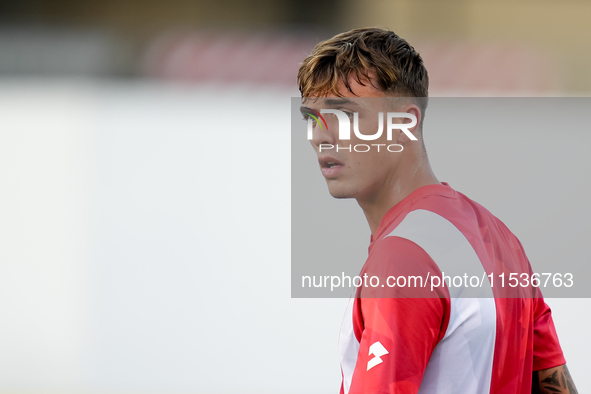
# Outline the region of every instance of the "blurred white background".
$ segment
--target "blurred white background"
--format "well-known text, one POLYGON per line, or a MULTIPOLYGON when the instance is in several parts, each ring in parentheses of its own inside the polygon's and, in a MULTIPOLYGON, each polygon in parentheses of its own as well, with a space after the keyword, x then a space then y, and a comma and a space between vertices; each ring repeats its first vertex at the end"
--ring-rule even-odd
POLYGON ((290 204, 289 117, 289 91, 282 90, 251 92, 247 89, 221 90, 214 86, 197 89, 151 84, 128 85, 67 82, 35 83, 0 82, 0 232, 0 315, 0 391, 134 391, 223 393, 228 392, 322 392, 338 388, 340 375, 336 353, 337 334, 345 300, 290 300, 290 204))
MULTIPOLYGON (((0 392, 91 392, 312 393, 337 392, 340 381, 337 353, 337 337, 346 299, 290 299, 290 141, 290 97, 295 91, 270 87, 256 91, 246 85, 232 89, 212 84, 190 89, 183 85, 78 81, 0 81, 0 309, 0 392)), ((590 300, 551 300, 559 336, 580 392, 590 388, 584 378, 590 341, 586 332, 590 300)), ((471 158, 469 150, 462 150, 447 162, 437 159, 444 172, 464 171, 461 157, 471 158)), ((530 218, 527 212, 514 218, 517 227, 530 218)), ((508 185, 519 180, 500 174, 508 185)))

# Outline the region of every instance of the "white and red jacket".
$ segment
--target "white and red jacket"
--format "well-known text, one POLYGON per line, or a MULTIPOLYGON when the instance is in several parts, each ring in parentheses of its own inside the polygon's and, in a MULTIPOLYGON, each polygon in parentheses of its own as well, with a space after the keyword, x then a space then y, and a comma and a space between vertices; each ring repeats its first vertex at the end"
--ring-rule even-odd
POLYGON ((565 364, 550 312, 537 287, 509 289, 507 279, 510 273, 531 273, 531 267, 520 243, 504 224, 483 207, 444 184, 420 187, 386 213, 371 241, 368 258, 360 274, 379 277, 382 285, 388 277, 412 276, 426 278, 436 275, 477 277, 486 279, 476 289, 443 285, 433 293, 429 288, 375 287, 361 287, 350 302, 342 325, 339 343, 343 378, 341 394, 444 393, 531 393, 532 372, 565 364), (506 273, 504 288, 498 278, 501 273, 506 273), (492 287, 488 274, 493 280, 492 287))

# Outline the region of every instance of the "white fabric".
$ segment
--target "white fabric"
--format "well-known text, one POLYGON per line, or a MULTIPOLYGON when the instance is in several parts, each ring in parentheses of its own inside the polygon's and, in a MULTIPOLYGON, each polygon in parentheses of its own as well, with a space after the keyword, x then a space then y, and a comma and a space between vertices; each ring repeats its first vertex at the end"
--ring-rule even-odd
POLYGON ((359 348, 359 343, 356 338, 353 327, 353 307, 355 298, 350 298, 341 327, 339 338, 339 350, 341 361, 341 367, 343 375, 343 383, 344 393, 348 394, 351 384, 353 373, 356 365, 359 348))
MULTIPOLYGON (((419 392, 423 394, 430 393, 489 393, 491 381, 496 331, 496 307, 489 281, 484 279, 481 287, 468 289, 453 287, 449 288, 451 299, 450 320, 444 337, 436 347, 427 366, 419 392), (457 298, 465 295, 484 298, 457 298)), ((477 276, 482 280, 485 271, 476 253, 466 238, 451 222, 439 215, 426 210, 416 210, 409 213, 397 227, 387 236, 395 236, 407 239, 415 243, 427 252, 446 276, 477 276)))

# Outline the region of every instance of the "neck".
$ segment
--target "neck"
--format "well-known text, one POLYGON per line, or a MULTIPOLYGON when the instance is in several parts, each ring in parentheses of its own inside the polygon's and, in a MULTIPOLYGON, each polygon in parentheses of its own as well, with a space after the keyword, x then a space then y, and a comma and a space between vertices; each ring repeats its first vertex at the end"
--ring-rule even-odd
POLYGON ((370 196, 366 198, 358 198, 357 201, 363 210, 371 230, 372 235, 376 236, 376 232, 384 215, 393 207, 415 190, 423 186, 440 183, 434 175, 427 159, 412 166, 402 166, 388 179, 384 183, 384 187, 375 195, 370 196))

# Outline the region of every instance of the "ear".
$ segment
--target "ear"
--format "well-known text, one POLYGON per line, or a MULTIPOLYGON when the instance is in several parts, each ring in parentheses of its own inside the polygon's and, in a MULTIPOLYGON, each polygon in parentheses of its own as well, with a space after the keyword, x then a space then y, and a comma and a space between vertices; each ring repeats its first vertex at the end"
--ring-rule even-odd
MULTIPOLYGON (((417 121, 415 126, 406 129, 415 136, 420 141, 419 128, 421 123, 422 117, 421 111, 417 105, 410 103, 405 105, 405 106, 401 108, 400 112, 405 112, 411 114, 415 116, 417 121)), ((412 142, 408 136, 401 130, 399 130, 399 140, 401 143, 412 142)), ((411 120, 407 118, 402 123, 411 123, 411 120)))

